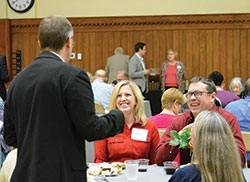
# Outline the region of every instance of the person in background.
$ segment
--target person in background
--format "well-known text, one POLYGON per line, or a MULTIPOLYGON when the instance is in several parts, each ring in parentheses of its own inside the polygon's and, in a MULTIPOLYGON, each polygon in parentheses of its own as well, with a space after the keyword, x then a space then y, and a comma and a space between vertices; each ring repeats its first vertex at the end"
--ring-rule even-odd
MULTIPOLYGON (((156 125, 158 129, 167 129, 171 122, 174 117, 179 114, 181 110, 183 105, 186 101, 186 97, 183 95, 181 91, 175 88, 170 88, 164 92, 161 98, 162 108, 162 112, 156 115, 149 118, 147 119, 153 121, 156 125)), ((174 161, 178 162, 178 165, 180 165, 180 157, 178 153, 174 161)))
POLYGON ((7 66, 6 60, 6 56, 0 54, 0 96, 4 102, 6 99, 6 95, 7 93, 6 94, 5 82, 6 84, 9 80, 9 76, 7 66))
POLYGON ((163 62, 162 66, 161 66, 162 90, 164 91, 168 89, 169 88, 176 88, 180 89, 183 94, 185 91, 185 86, 183 82, 183 81, 187 79, 187 74, 185 65, 180 61, 176 60, 178 55, 177 51, 172 50, 174 49, 170 49, 166 52, 168 53, 167 59, 168 57, 167 61, 163 62))
POLYGON ((106 162, 123 162, 130 159, 144 159, 142 158, 150 159, 150 164, 155 164, 155 157, 154 153, 155 149, 159 142, 159 134, 156 126, 154 122, 147 120, 144 110, 144 102, 143 97, 139 88, 134 82, 127 80, 120 82, 115 86, 111 96, 110 104, 108 109, 117 109, 121 110, 124 114, 125 118, 125 122, 124 129, 123 133, 117 135, 103 140, 99 140, 95 142, 95 154, 94 161, 95 163, 106 162))
POLYGON ((217 71, 213 71, 215 72, 210 73, 209 78, 210 79, 213 81, 216 86, 217 93, 216 97, 220 99, 221 103, 223 108, 229 103, 233 101, 239 100, 240 99, 239 96, 238 96, 230 91, 223 90, 225 84, 223 75, 219 72, 217 71))
POLYGON ((117 83, 118 83, 124 80, 128 80, 128 77, 125 71, 123 70, 119 71, 116 75, 116 79, 117 83))
POLYGON ((7 144, 18 149, 17 162, 11 178, 11 182, 60 182, 64 181, 81 182, 86 181, 86 169, 85 140, 92 141, 113 136, 123 131, 124 123, 124 114, 119 110, 114 110, 101 117, 96 116, 95 111, 93 95, 90 82, 86 72, 79 68, 70 64, 66 63, 70 61, 73 45, 73 29, 71 24, 66 18, 53 16, 42 19, 38 30, 39 46, 41 51, 38 57, 27 67, 15 77, 9 88, 5 104, 4 119, 4 137, 7 144))
POLYGON ((190 110, 182 114, 177 116, 173 119, 165 133, 161 138, 161 140, 156 150, 156 162, 158 165, 162 165, 164 161, 169 161, 174 160, 179 150, 180 152, 180 164, 188 164, 191 160, 190 149, 179 149, 178 146, 173 146, 169 145, 170 140, 172 140, 170 133, 173 129, 174 130, 180 133, 187 128, 191 127, 197 115, 201 112, 207 110, 217 112, 223 117, 224 117, 230 126, 234 136, 242 162, 242 166, 245 166, 246 158, 246 149, 242 137, 240 130, 239 124, 237 118, 232 114, 220 108, 215 105, 216 93, 216 89, 215 85, 212 80, 201 77, 194 77, 190 82, 189 88, 187 94, 188 105, 190 110))
POLYGON ((101 70, 97 70, 94 77, 94 81, 91 83, 94 96, 94 101, 101 104, 104 108, 106 110, 108 110, 109 103, 111 94, 113 89, 113 86, 109 84, 105 83, 105 82, 107 79, 105 71, 100 69, 101 70))
POLYGON ((243 99, 245 98, 244 89, 244 83, 242 79, 243 78, 238 77, 234 77, 231 81, 229 87, 230 91, 231 91, 237 95, 241 98, 243 99))
MULTIPOLYGON (((250 78, 249 78, 246 83, 245 86, 245 95, 246 95, 245 99, 241 99, 230 103, 225 107, 225 110, 230 112, 235 115, 239 122, 241 132, 242 131, 250 131, 250 78)), ((249 167, 250 165, 250 152, 247 152, 247 161, 249 167)))
POLYGON ((114 52, 115 54, 107 59, 107 63, 105 67, 106 75, 108 78, 108 83, 110 84, 114 81, 116 76, 119 71, 124 70, 126 75, 127 73, 128 75, 128 70, 129 56, 124 54, 123 53, 123 49, 121 47, 117 47, 114 52))
POLYGON ((124 80, 128 80, 128 76, 127 76, 125 71, 123 70, 119 71, 118 72, 116 75, 116 80, 113 81, 112 84, 114 86, 118 83, 124 80))
POLYGON ((144 61, 144 57, 147 51, 146 46, 146 44, 141 42, 137 42, 135 46, 135 52, 134 56, 130 59, 128 68, 129 76, 129 80, 131 80, 135 82, 139 87, 141 91, 143 94, 144 96, 148 91, 148 86, 147 75, 149 75, 150 71, 148 68, 147 70, 144 61))
POLYGON ((191 165, 188 165, 176 171, 170 179, 169 182, 235 182, 244 182, 243 173, 241 167, 241 162, 238 150, 230 127, 227 122, 219 113, 211 111, 203 111, 196 116, 192 129, 192 135, 191 139, 193 144, 193 156, 191 165))
POLYGON ((181 110, 183 105, 186 101, 187 100, 185 96, 181 93, 181 91, 175 88, 170 88, 164 92, 161 98, 162 108, 162 112, 156 115, 149 118, 147 119, 153 121, 154 121, 157 127, 157 128, 164 129, 168 128, 169 125, 174 117, 179 114, 181 110))

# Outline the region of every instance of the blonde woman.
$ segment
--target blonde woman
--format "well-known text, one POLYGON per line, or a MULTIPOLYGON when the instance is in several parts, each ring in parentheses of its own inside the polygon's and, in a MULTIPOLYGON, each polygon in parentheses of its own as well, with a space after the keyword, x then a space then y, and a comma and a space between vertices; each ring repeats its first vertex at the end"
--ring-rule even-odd
POLYGON ((117 135, 103 140, 96 141, 95 146, 95 153, 94 162, 98 163, 103 162, 122 162, 129 159, 139 159, 143 158, 150 159, 150 163, 154 165, 154 151, 158 144, 160 139, 158 131, 156 126, 154 122, 147 120, 144 110, 144 102, 142 94, 138 86, 134 82, 127 80, 118 83, 114 88, 111 97, 110 101, 109 110, 113 108, 120 109, 123 113, 125 118, 125 122, 124 129, 123 133, 117 135))
POLYGON ((180 61, 176 60, 178 56, 178 52, 173 50, 174 49, 170 49, 166 52, 168 53, 167 59, 168 57, 167 61, 163 62, 161 69, 162 85, 162 90, 164 91, 168 89, 169 88, 177 88, 182 91, 183 94, 185 90, 185 87, 183 81, 187 79, 187 74, 185 65, 180 61))
POLYGON ((158 129, 159 128, 164 129, 168 128, 169 125, 174 117, 179 114, 181 110, 183 105, 187 100, 185 96, 183 95, 181 91, 175 88, 170 88, 164 92, 161 98, 162 110, 162 112, 156 115, 149 118, 149 120, 150 120, 154 121, 158 129))
POLYGON ((192 164, 182 168, 177 171, 171 178, 168 182, 189 182, 193 181, 200 182, 198 181, 207 182, 243 182, 244 179, 241 167, 241 161, 231 129, 227 122, 221 115, 216 112, 210 111, 203 111, 197 116, 193 125, 192 132, 193 151, 193 155, 192 164))

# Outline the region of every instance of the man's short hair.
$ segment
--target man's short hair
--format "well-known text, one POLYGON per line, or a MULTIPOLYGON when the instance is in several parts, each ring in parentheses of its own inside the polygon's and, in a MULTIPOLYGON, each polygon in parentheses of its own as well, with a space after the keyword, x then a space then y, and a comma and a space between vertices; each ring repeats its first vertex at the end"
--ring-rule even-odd
POLYGON ((137 44, 136 42, 135 48, 135 52, 138 52, 140 50, 138 49, 143 49, 143 48, 146 44, 142 42, 138 42, 137 44))
POLYGON ((245 92, 246 96, 250 96, 250 78, 246 81, 245 88, 245 92))
POLYGON ((73 37, 73 29, 71 24, 66 18, 62 17, 49 16, 51 17, 44 18, 41 22, 39 26, 38 38, 40 42, 41 50, 45 50, 46 49, 57 52, 58 51, 62 49, 64 45, 67 41, 70 35, 71 36, 73 37))
POLYGON ((223 75, 219 72, 217 71, 213 71, 215 72, 210 73, 209 78, 210 79, 213 81, 216 86, 221 86, 222 83, 224 79, 223 75))
POLYGON ((206 85, 206 88, 207 92, 212 93, 214 92, 217 93, 215 84, 214 83, 211 79, 208 79, 201 76, 197 76, 199 77, 195 77, 191 79, 190 84, 198 82, 201 82, 206 85))
POLYGON ((119 47, 117 47, 114 52, 116 54, 122 54, 123 52, 123 48, 119 47))

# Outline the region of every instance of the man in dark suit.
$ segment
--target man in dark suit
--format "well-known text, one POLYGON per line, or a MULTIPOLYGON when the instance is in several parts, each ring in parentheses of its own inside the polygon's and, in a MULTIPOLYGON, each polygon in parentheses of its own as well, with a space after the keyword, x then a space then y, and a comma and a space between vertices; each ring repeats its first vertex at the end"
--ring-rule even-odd
POLYGON ((60 17, 47 17, 40 23, 38 36, 41 52, 34 62, 17 75, 15 79, 11 83, 5 105, 5 115, 4 136, 7 144, 18 148, 17 163, 11 179, 12 182, 81 182, 86 181, 85 139, 91 141, 113 136, 123 131, 124 123, 124 117, 122 112, 118 110, 112 110, 106 115, 100 118, 95 115, 94 101, 90 83, 87 74, 81 69, 72 65, 64 63, 70 60, 73 44, 73 30, 71 24, 66 18, 60 17))
POLYGON ((9 80, 9 76, 7 68, 6 57, 6 56, 0 54, 0 96, 3 100, 4 102, 6 99, 6 91, 5 84, 3 83, 7 83, 9 80))
POLYGON ((147 79, 147 75, 150 73, 149 69, 146 69, 145 64, 143 58, 145 56, 146 52, 146 44, 141 42, 138 42, 135 46, 135 52, 134 56, 130 59, 128 67, 129 77, 129 79, 135 82, 140 88, 143 94, 147 93, 148 87, 147 79))

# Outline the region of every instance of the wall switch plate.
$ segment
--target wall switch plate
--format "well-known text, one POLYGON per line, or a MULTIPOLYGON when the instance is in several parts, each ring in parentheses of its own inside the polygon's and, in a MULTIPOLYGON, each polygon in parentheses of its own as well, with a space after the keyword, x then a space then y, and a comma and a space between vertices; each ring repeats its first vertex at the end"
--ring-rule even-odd
POLYGON ((77 54, 77 59, 80 60, 82 59, 82 54, 80 53, 77 54))

